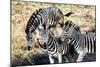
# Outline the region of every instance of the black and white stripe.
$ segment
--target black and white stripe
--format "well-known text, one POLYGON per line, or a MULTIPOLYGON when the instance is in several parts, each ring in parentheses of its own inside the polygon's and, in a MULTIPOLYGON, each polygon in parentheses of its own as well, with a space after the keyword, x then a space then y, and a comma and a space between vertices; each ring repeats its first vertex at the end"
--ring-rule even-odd
POLYGON ((42 8, 38 10, 34 13, 33 13, 28 22, 25 30, 26 34, 26 37, 28 42, 28 46, 31 47, 32 47, 32 44, 34 44, 35 37, 34 33, 37 28, 41 25, 45 23, 47 26, 48 29, 50 26, 54 26, 58 23, 61 25, 63 25, 63 21, 64 17, 62 12, 59 8, 53 7, 49 7, 47 8, 42 8))
POLYGON ((79 31, 75 29, 77 28, 73 26, 73 24, 70 26, 65 26, 64 30, 62 34, 62 37, 60 37, 64 40, 62 41, 67 41, 64 39, 70 40, 68 43, 73 46, 75 51, 79 54, 77 61, 77 62, 82 61, 83 57, 87 54, 85 53, 95 53, 96 49, 95 51, 96 47, 96 34, 94 32, 90 32, 82 33, 79 31))
MULTIPOLYGON (((40 46, 45 49, 47 49, 49 56, 50 63, 54 63, 54 61, 53 57, 58 58, 58 62, 61 63, 62 63, 62 59, 64 55, 65 57, 68 53, 69 54, 70 49, 71 47, 70 46, 72 45, 67 44, 66 46, 65 43, 67 42, 61 43, 58 41, 61 39, 57 38, 54 38, 49 30, 48 30, 44 28, 40 29, 39 29, 41 37, 39 38, 39 42, 41 45, 40 46)), ((67 61, 65 62, 68 62, 68 58, 66 57, 63 58, 67 61)))

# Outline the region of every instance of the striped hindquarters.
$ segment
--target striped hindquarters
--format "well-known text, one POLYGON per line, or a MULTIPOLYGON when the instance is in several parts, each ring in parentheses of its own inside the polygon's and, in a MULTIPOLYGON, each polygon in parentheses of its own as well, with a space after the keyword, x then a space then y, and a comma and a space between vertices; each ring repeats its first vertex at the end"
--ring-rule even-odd
POLYGON ((84 41, 84 45, 88 53, 95 53, 96 51, 96 34, 91 32, 86 32, 88 33, 83 35, 85 35, 84 41))

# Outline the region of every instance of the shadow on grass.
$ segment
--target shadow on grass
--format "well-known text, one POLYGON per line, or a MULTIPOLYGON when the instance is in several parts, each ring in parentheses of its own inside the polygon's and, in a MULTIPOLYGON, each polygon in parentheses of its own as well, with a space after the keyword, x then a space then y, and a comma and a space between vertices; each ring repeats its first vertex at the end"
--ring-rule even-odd
MULTIPOLYGON (((33 65, 37 65, 50 64, 48 54, 47 53, 45 54, 36 54, 31 56, 31 58, 20 58, 20 57, 17 59, 12 60, 11 62, 11 66, 15 67, 16 66, 22 66, 33 65)), ((84 57, 82 62, 87 62, 96 61, 96 55, 94 54, 88 54, 84 57)), ((75 52, 73 56, 75 57, 72 57, 76 60, 78 55, 77 55, 75 52)), ((59 60, 55 59, 56 65, 57 63, 57 61, 59 60)), ((63 63, 65 63, 64 60, 63 63)), ((70 63, 71 63, 71 62, 70 61, 70 63)))

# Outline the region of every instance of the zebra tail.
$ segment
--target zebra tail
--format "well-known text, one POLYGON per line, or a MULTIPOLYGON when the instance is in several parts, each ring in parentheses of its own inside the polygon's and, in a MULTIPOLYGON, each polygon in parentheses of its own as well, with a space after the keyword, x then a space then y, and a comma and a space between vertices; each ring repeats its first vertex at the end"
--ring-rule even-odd
POLYGON ((64 15, 64 16, 68 17, 73 14, 75 13, 73 12, 68 12, 68 13, 64 15))

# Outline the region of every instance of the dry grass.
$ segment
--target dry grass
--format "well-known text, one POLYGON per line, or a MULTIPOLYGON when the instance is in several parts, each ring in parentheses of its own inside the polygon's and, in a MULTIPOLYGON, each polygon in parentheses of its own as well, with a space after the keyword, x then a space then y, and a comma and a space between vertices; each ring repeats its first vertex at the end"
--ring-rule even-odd
MULTIPOLYGON (((13 59, 17 59, 21 57, 22 57, 22 58, 27 56, 29 54, 33 54, 42 53, 42 51, 45 51, 43 49, 38 46, 35 46, 37 47, 32 49, 34 50, 28 51, 26 47, 27 46, 27 42, 25 36, 26 36, 25 32, 25 28, 28 20, 33 12, 35 12, 36 9, 42 8, 46 7, 55 6, 61 9, 63 13, 64 14, 65 14, 71 11, 75 13, 73 14, 69 17, 65 17, 65 21, 67 20, 71 20, 80 26, 82 31, 84 31, 88 30, 93 27, 95 27, 96 20, 95 15, 95 6, 91 6, 85 5, 87 6, 81 5, 75 5, 59 4, 54 4, 44 3, 28 2, 22 2, 12 1, 12 14, 11 12, 12 20, 12 42, 11 49, 12 47, 11 53, 12 61, 13 59)), ((37 41, 36 44, 37 45, 38 45, 37 41)))

